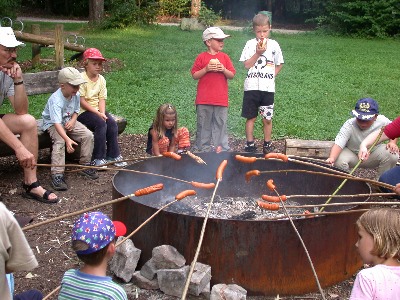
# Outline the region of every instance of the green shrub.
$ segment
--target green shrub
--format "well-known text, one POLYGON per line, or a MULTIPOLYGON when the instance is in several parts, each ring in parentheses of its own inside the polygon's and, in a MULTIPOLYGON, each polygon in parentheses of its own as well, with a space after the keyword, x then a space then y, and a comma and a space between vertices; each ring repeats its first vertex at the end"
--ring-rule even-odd
POLYGON ((347 35, 371 37, 376 37, 395 36, 399 35, 400 21, 400 3, 396 0, 371 0, 373 1, 357 0, 352 1, 346 0, 331 0, 329 1, 318 1, 320 12, 319 16, 313 19, 318 23, 319 27, 329 31, 347 35))
POLYGON ((205 4, 202 3, 198 18, 200 23, 204 25, 206 27, 210 27, 217 23, 221 18, 221 12, 215 12, 211 9, 207 8, 205 4))
POLYGON ((140 6, 136 4, 136 0, 118 0, 113 2, 112 8, 106 12, 105 18, 101 25, 102 28, 124 28, 134 24, 139 25, 146 25, 155 22, 158 12, 158 2, 154 0, 146 1, 141 1, 140 6))
POLYGON ((159 5, 160 9, 159 11, 159 15, 164 16, 176 17, 180 18, 182 17, 186 17, 190 15, 190 9, 191 1, 187 0, 159 0, 159 5))
MULTIPOLYGON (((0 19, 6 17, 13 19, 16 17, 16 13, 18 8, 20 7, 21 1, 19 0, 1 0, 0 3, 0 19)), ((5 24, 1 24, 4 26, 9 26, 9 24, 7 23, 5 24)))

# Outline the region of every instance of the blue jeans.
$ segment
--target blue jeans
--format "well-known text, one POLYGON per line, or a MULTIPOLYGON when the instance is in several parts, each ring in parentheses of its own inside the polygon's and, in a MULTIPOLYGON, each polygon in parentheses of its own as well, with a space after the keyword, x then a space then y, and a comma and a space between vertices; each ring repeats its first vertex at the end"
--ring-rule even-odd
POLYGON ((92 156, 92 160, 97 159, 105 159, 106 157, 115 158, 120 155, 120 151, 118 143, 118 126, 113 117, 107 112, 105 113, 108 119, 104 123, 104 120, 94 113, 87 111, 85 111, 78 116, 77 120, 86 126, 87 128, 93 132, 94 138, 94 147, 92 156))
POLYGON ((14 295, 13 300, 42 300, 43 298, 43 296, 41 292, 37 290, 30 290, 14 295))
MULTIPOLYGON (((380 176, 379 181, 381 182, 395 186, 398 183, 400 183, 400 167, 398 166, 395 167, 385 172, 380 176)), ((394 191, 381 187, 380 188, 383 192, 387 192, 389 193, 394 191)), ((396 196, 395 198, 400 199, 400 196, 396 196)))

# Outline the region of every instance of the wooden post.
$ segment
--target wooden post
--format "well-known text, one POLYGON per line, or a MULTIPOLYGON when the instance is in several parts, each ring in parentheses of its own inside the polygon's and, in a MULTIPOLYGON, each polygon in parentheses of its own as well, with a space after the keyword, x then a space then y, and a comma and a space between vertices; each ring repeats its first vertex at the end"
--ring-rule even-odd
MULTIPOLYGON (((41 49, 40 44, 32 43, 32 66, 34 67, 40 64, 40 55, 41 49)), ((40 35, 40 25, 38 24, 32 24, 31 27, 32 34, 39 35, 40 35)))
POLYGON ((60 69, 64 67, 64 47, 63 28, 63 24, 57 24, 55 28, 55 57, 56 67, 60 69))

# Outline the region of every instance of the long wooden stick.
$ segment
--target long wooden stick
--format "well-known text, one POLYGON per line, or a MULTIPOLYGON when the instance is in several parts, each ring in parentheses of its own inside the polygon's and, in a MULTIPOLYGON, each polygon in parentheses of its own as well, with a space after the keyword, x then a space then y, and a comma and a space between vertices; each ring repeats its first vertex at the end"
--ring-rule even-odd
MULTIPOLYGON (((382 134, 385 127, 384 125, 381 129, 379 134, 369 149, 368 152, 370 152, 377 143, 382 135, 382 134)), ((347 179, 345 179, 334 192, 332 195, 332 196, 337 194, 347 181, 347 179)), ((364 160, 360 159, 359 158, 358 162, 351 171, 350 174, 351 176, 354 172, 362 162, 364 160)), ((331 197, 326 201, 326 205, 327 204, 331 201, 332 197, 331 197)), ((321 213, 324 209, 324 207, 321 207, 320 211, 321 213)))
POLYGON ((319 207, 328 206, 326 207, 333 206, 351 206, 370 205, 400 205, 400 201, 386 202, 371 202, 365 201, 367 202, 355 202, 335 203, 314 204, 294 205, 285 205, 286 208, 306 208, 319 207))
POLYGON ((66 218, 78 215, 98 208, 108 205, 120 202, 128 199, 131 197, 135 196, 134 192, 132 194, 122 197, 105 202, 94 206, 70 213, 66 214, 38 223, 32 225, 26 226, 21 229, 24 231, 29 230, 49 223, 60 220, 66 218))

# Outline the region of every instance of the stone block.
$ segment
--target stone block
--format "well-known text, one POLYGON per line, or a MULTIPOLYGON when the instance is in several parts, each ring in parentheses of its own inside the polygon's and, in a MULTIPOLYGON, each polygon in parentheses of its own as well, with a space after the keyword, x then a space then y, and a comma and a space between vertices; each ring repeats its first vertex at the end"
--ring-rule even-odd
MULTIPOLYGON (((136 248, 133 243, 129 238, 122 244, 117 248, 114 256, 110 263, 110 269, 115 275, 123 280, 123 281, 128 282, 130 281, 135 270, 141 254, 141 250, 136 248)), ((123 239, 123 237, 119 237, 117 242, 123 239)))
POLYGON ((142 289, 152 290, 155 289, 159 289, 158 281, 157 278, 150 280, 145 277, 141 275, 140 271, 135 271, 132 276, 132 277, 131 281, 138 287, 142 289))
POLYGON ((247 295, 247 291, 238 285, 234 284, 228 284, 230 285, 222 284, 217 284, 212 287, 211 293, 210 300, 245 300, 247 295))
POLYGON ((141 276, 142 276, 148 279, 148 280, 152 280, 155 278, 157 271, 157 269, 154 263, 154 261, 152 258, 149 260, 143 265, 141 270, 140 271, 141 276))
POLYGON ((211 267, 208 265, 200 263, 196 263, 195 266, 191 279, 191 281, 189 287, 188 293, 192 295, 199 296, 206 287, 210 282, 211 278, 211 267))
POLYGON ((157 277, 160 290, 165 294, 177 297, 181 297, 183 292, 189 270, 189 266, 185 266, 178 269, 161 269, 157 271, 157 277))
POLYGON ((153 248, 152 253, 152 259, 157 270, 162 269, 175 269, 180 268, 185 265, 186 260, 185 259, 177 250, 175 247, 168 245, 163 245, 153 248))

